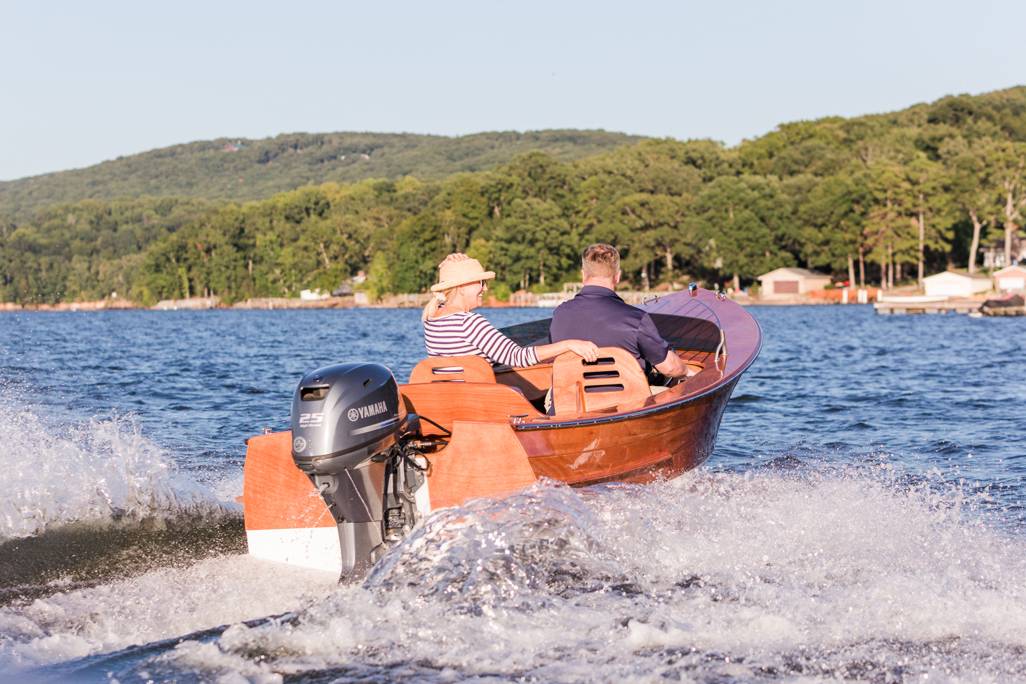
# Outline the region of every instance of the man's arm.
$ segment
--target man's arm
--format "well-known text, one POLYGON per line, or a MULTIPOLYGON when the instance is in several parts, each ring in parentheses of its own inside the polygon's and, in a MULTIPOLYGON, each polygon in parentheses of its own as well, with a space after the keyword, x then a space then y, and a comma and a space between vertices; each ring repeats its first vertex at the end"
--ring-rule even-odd
POLYGON ((667 353, 665 359, 660 363, 654 366, 657 371, 666 376, 676 378, 685 377, 688 373, 688 367, 675 352, 671 347, 667 353))
POLYGON ((639 349, 646 360, 658 371, 668 377, 676 378, 685 377, 688 372, 688 367, 662 337, 650 316, 646 313, 641 319, 639 329, 639 349))

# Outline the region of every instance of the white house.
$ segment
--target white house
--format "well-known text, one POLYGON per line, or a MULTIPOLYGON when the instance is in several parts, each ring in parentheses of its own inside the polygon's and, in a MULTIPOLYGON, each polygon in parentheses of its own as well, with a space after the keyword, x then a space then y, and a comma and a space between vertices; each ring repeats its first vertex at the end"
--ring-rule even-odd
POLYGON ((930 296, 967 297, 989 291, 993 285, 989 277, 978 274, 970 275, 964 272, 952 271, 948 271, 924 277, 925 295, 930 296))
MULTIPOLYGON (((1004 238, 1002 237, 979 249, 983 257, 983 267, 986 269, 1002 268, 1008 266, 1005 259, 1004 246, 1004 238)), ((1011 258, 1020 262, 1026 261, 1026 237, 1021 238, 1017 234, 1012 236, 1011 245, 1011 258)))
POLYGON ((764 299, 782 299, 824 289, 831 283, 831 276, 801 268, 787 268, 779 268, 758 277, 761 285, 760 296, 764 299))
POLYGON ((303 301, 317 301, 326 299, 330 296, 318 289, 309 290, 308 288, 300 291, 300 299, 303 301))
POLYGON ((997 271, 993 274, 995 290, 1004 292, 1020 292, 1026 290, 1026 267, 1019 265, 1012 265, 997 271))

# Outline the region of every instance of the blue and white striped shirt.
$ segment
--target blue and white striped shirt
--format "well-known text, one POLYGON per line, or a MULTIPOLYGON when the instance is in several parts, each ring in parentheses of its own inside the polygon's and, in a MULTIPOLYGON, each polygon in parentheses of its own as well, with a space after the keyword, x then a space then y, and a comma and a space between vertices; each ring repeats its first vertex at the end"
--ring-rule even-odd
POLYGON ((515 367, 537 365, 539 361, 534 347, 522 347, 499 331, 481 315, 470 312, 459 312, 424 321, 424 334, 428 356, 479 356, 484 357, 494 364, 503 364, 515 367))

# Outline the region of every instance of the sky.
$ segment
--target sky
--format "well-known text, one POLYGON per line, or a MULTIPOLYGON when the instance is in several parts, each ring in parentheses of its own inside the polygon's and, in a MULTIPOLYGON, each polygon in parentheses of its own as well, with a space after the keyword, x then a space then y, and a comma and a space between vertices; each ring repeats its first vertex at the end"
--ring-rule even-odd
POLYGON ((492 130, 599 129, 679 139, 712 138, 731 144, 766 133, 785 121, 891 111, 956 93, 979 93, 1026 83, 1026 49, 1022 40, 1026 2, 768 0, 704 2, 589 1, 359 2, 104 1, 0 0, 0 181, 83 166, 163 146, 220 137, 265 137, 287 132, 368 131, 457 135, 492 130))

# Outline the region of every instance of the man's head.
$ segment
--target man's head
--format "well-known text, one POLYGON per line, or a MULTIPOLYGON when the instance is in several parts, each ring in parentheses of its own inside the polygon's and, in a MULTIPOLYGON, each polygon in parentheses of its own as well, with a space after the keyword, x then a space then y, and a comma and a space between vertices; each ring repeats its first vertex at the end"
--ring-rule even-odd
POLYGON ((585 285, 599 285, 614 289, 621 277, 620 264, 620 257, 616 248, 608 244, 598 243, 587 246, 582 255, 582 278, 585 285))

